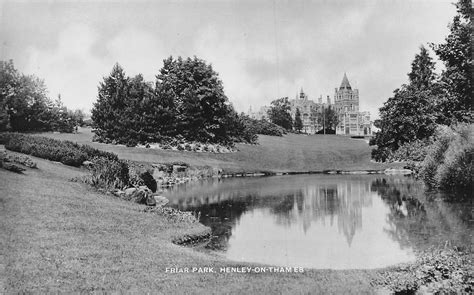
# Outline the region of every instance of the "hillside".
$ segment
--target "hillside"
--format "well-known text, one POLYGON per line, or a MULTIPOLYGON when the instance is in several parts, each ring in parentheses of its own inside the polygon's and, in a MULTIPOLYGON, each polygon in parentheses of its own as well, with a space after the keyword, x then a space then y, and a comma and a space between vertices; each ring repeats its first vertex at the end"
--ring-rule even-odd
POLYGON ((226 173, 267 171, 280 172, 299 172, 333 170, 358 170, 387 169, 387 165, 372 162, 370 156, 371 149, 365 140, 333 135, 315 135, 311 136, 291 134, 279 137, 259 135, 259 145, 237 144, 238 152, 224 154, 200 153, 181 151, 158 150, 141 148, 132 148, 119 145, 104 144, 92 142, 93 134, 89 128, 81 128, 77 134, 65 134, 44 133, 40 135, 57 139, 74 141, 83 144, 88 144, 100 149, 116 153, 120 158, 137 161, 162 163, 167 162, 182 161, 194 166, 210 166, 220 168, 226 173))
MULTIPOLYGON (((98 292, 155 293, 166 294, 171 293, 240 294, 244 290, 251 293, 287 293, 291 292, 304 293, 367 293, 372 289, 369 278, 377 272, 352 270, 346 271, 314 270, 306 269, 304 273, 275 274, 269 273, 256 274, 219 273, 219 267, 235 267, 243 265, 171 243, 172 238, 187 233, 202 231, 205 227, 200 224, 172 223, 159 215, 141 212, 144 207, 110 196, 98 194, 82 183, 70 182, 70 178, 81 175, 84 170, 32 157, 39 169, 28 169, 22 175, 0 169, 0 293, 83 293, 98 292), (215 267, 216 273, 201 273, 173 274, 165 272, 167 267, 215 267)), ((242 266, 256 266, 251 263, 242 266)))

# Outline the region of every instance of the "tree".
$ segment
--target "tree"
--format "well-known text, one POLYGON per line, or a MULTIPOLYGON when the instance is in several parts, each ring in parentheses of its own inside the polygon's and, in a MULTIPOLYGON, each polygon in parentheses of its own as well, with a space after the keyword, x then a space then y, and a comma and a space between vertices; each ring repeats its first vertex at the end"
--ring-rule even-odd
POLYGON ((473 66, 471 40, 472 33, 471 14, 472 7, 470 0, 459 0, 456 5, 457 9, 457 14, 449 26, 450 32, 443 44, 431 44, 432 48, 444 64, 446 69, 442 72, 441 79, 442 84, 448 95, 440 105, 440 109, 443 114, 444 123, 449 124, 457 121, 466 122, 473 122, 473 116, 472 107, 473 87, 472 70, 473 66))
POLYGON ((331 134, 335 134, 335 131, 339 121, 338 119, 338 115, 334 109, 330 106, 326 107, 323 106, 321 110, 321 114, 318 115, 317 118, 318 125, 322 127, 324 129, 319 133, 331 134))
POLYGON ((436 77, 434 72, 435 64, 424 46, 420 46, 420 53, 415 55, 415 57, 411 65, 411 71, 408 75, 409 79, 409 85, 416 89, 426 89, 430 88, 433 84, 436 77))
POLYGON ((373 157, 377 160, 385 161, 389 154, 397 149, 405 143, 420 139, 424 139, 432 135, 435 129, 439 114, 437 110, 437 106, 442 96, 439 86, 435 82, 434 65, 426 49, 421 46, 419 54, 415 55, 411 71, 408 75, 410 83, 394 91, 394 96, 388 99, 380 110, 380 120, 377 127, 381 129, 370 142, 378 146, 372 153, 373 157))
POLYGON ((4 131, 11 128, 10 124, 9 115, 9 106, 11 102, 15 95, 15 91, 18 86, 20 74, 18 72, 15 68, 12 59, 8 61, 0 61, 0 131, 4 131))
POLYGON ((196 57, 183 60, 180 56, 177 60, 170 57, 164 61, 164 65, 157 76, 156 89, 156 94, 162 105, 162 109, 163 115, 168 117, 170 129, 175 130, 175 134, 178 134, 189 140, 207 141, 221 143, 230 143, 229 133, 232 127, 228 125, 228 117, 233 115, 232 113, 233 109, 225 95, 222 83, 217 74, 213 69, 211 65, 207 65, 204 61, 196 57))
POLYGON ((123 142, 128 141, 125 127, 128 123, 124 121, 127 106, 128 88, 129 79, 126 75, 122 67, 117 63, 113 67, 112 71, 108 77, 104 77, 103 82, 100 83, 98 90, 98 101, 93 105, 92 114, 93 126, 96 130, 96 134, 99 139, 107 141, 115 140, 118 142, 123 142))
POLYGON ((303 128, 303 122, 302 124, 301 114, 299 108, 296 109, 294 124, 294 128, 297 133, 301 132, 303 128))
POLYGON ((0 62, 0 129, 16 131, 42 131, 49 130, 48 121, 48 106, 49 100, 47 97, 47 91, 43 81, 35 76, 21 74, 14 68, 13 61, 0 62))
POLYGON ((282 127, 287 130, 291 130, 293 125, 290 110, 290 104, 287 96, 282 98, 278 99, 271 102, 271 106, 268 111, 268 115, 271 122, 282 127))

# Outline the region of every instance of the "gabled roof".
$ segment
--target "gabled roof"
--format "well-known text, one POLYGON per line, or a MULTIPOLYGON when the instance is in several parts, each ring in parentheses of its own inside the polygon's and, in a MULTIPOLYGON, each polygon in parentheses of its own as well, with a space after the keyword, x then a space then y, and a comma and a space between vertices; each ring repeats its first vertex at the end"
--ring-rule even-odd
POLYGON ((341 83, 340 88, 341 89, 351 89, 351 86, 348 80, 346 73, 344 73, 344 76, 341 83))

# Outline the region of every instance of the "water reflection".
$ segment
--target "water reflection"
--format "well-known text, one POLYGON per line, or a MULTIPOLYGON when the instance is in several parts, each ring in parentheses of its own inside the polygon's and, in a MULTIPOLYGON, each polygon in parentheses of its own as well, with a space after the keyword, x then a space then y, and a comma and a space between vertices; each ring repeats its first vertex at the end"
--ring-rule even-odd
MULTIPOLYGON (((178 187, 166 193, 172 205, 183 210, 201 211, 201 222, 211 227, 214 237, 207 247, 222 251, 229 259, 277 265, 340 269, 345 268, 375 268, 413 260, 415 250, 422 244, 417 240, 422 239, 424 244, 433 244, 436 240, 430 236, 439 236, 441 230, 432 221, 431 207, 422 203, 419 198, 423 193, 422 187, 411 179, 400 177, 320 175, 231 179, 217 180, 178 187)), ((461 235, 452 234, 452 237, 462 241, 466 230, 466 223, 458 222, 461 235)), ((442 239, 447 237, 441 233, 442 239)))

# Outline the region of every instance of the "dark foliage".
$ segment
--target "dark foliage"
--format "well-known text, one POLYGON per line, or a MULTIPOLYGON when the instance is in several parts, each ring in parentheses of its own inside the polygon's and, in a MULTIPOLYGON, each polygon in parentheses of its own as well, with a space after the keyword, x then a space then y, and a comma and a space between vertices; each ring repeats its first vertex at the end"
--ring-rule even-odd
POLYGON ((27 170, 17 165, 10 163, 2 161, 0 161, 0 168, 2 168, 9 171, 21 174, 24 170, 27 170))
POLYGON ((293 123, 290 111, 291 109, 290 104, 288 100, 288 97, 284 97, 271 102, 271 106, 268 112, 268 116, 271 122, 282 127, 288 131, 292 130, 293 123))
POLYGON ((104 157, 97 157, 92 159, 93 165, 89 168, 90 172, 90 176, 86 177, 85 182, 95 187, 100 189, 104 189, 110 191, 114 189, 122 189, 126 187, 129 183, 129 169, 127 163, 123 161, 116 159, 112 159, 104 157))
POLYGON ((312 114, 312 116, 316 118, 315 122, 324 129, 316 133, 320 134, 335 134, 335 132, 336 128, 339 123, 338 115, 336 111, 330 106, 326 107, 322 107, 319 114, 312 114))
POLYGON ((54 161, 60 162, 66 165, 79 167, 84 161, 97 157, 101 157, 113 160, 118 160, 118 157, 114 154, 98 150, 86 145, 81 145, 68 141, 61 141, 44 137, 27 135, 15 133, 3 134, 5 147, 6 149, 54 161))
POLYGON ((155 87, 149 83, 144 81, 141 75, 131 78, 127 77, 123 69, 116 63, 111 73, 100 85, 98 99, 92 111, 92 117, 96 131, 96 140, 107 143, 113 141, 130 146, 134 146, 139 143, 144 144, 151 142, 167 142, 175 138, 181 138, 187 141, 195 141, 231 145, 235 142, 256 142, 256 136, 245 129, 241 118, 233 109, 224 93, 222 83, 214 70, 202 60, 197 58, 179 59, 170 58, 164 60, 164 64, 157 77, 155 87))
POLYGON ((253 119, 243 114, 242 113, 242 118, 243 118, 246 129, 250 130, 250 133, 254 134, 258 134, 274 136, 282 136, 287 133, 285 129, 264 119, 259 120, 253 119))
POLYGON ((401 146, 409 142, 426 139, 432 135, 435 129, 439 116, 437 109, 437 103, 441 100, 442 92, 439 86, 435 82, 434 65, 425 48, 421 46, 420 53, 416 55, 412 65, 412 71, 408 74, 410 83, 394 91, 394 96, 388 99, 380 110, 380 120, 377 121, 376 127, 382 129, 376 133, 370 144, 374 144, 378 147, 372 151, 372 157, 378 161, 386 161, 391 154, 401 146))
POLYGON ((301 117, 301 113, 299 109, 297 107, 295 115, 294 126, 293 125, 294 130, 298 133, 302 131, 303 127, 303 123, 301 117))
POLYGON ((6 62, 0 60, 0 131, 18 131, 22 132, 31 131, 48 131, 73 132, 75 126, 81 123, 83 115, 80 111, 74 111, 69 110, 63 105, 59 96, 57 100, 53 101, 47 97, 47 89, 42 80, 32 75, 25 75, 20 73, 15 68, 12 60, 6 62))
POLYGON ((448 125, 458 122, 465 122, 472 123, 474 118, 472 106, 473 88, 473 81, 472 70, 474 66, 472 56, 472 22, 471 18, 472 12, 472 0, 459 0, 456 5, 457 10, 457 14, 449 25, 450 33, 445 39, 445 42, 440 44, 431 44, 432 48, 444 64, 445 68, 441 75, 441 83, 447 94, 444 100, 440 103, 439 108, 443 116, 443 123, 448 125))
POLYGON ((156 181, 150 173, 151 172, 146 171, 142 173, 141 172, 140 176, 144 183, 152 192, 156 192, 157 188, 157 183, 156 181))

